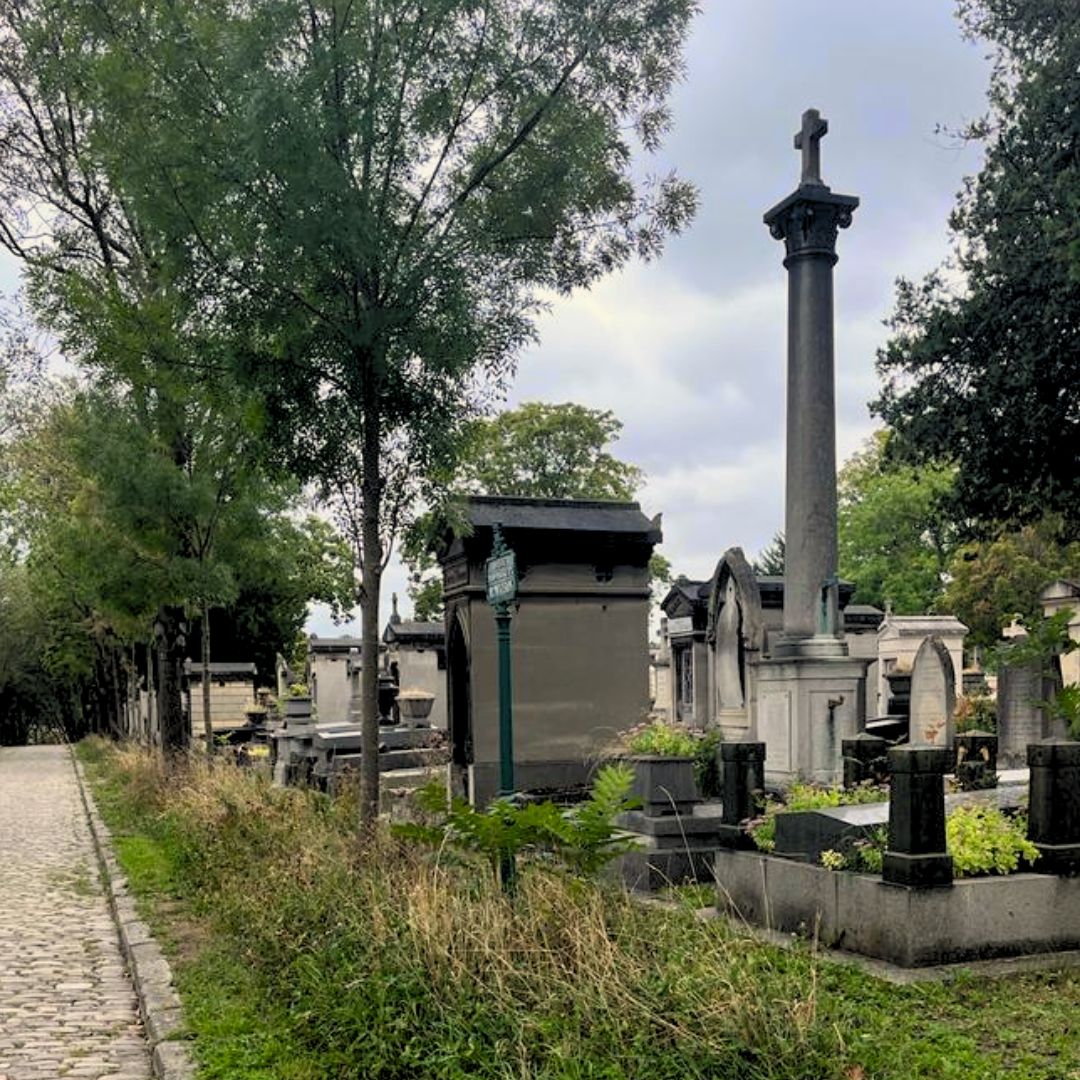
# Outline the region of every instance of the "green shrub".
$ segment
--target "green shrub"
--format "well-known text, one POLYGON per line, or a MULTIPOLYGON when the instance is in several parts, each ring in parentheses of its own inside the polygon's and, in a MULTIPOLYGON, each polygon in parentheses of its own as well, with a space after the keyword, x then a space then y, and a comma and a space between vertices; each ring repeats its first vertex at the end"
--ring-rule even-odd
POLYGON ((1017 870, 1021 862, 1033 863, 1040 855, 1034 845, 1026 839, 1026 820, 1022 817, 1010 817, 996 808, 980 806, 963 806, 951 811, 946 820, 946 841, 948 850, 952 854, 956 876, 961 877, 1011 873, 1017 870))
POLYGON ((705 799, 716 798, 722 796, 722 780, 720 764, 718 757, 722 738, 721 730, 713 727, 698 739, 694 755, 694 775, 699 794, 705 799))
POLYGON ((635 728, 628 732, 625 739, 625 747, 631 754, 673 757, 693 757, 697 754, 700 736, 684 727, 660 721, 656 721, 635 728))

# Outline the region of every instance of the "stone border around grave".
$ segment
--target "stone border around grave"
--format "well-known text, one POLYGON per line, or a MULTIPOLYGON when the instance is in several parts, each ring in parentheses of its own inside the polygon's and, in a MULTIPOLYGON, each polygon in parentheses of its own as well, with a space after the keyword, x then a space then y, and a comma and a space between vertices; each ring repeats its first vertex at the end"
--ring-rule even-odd
POLYGON ((136 993, 148 1045, 151 1050, 153 1073, 160 1080, 193 1080, 196 1071, 187 1046, 177 1038, 184 1031, 181 1004, 173 982, 171 968, 145 922, 138 917, 126 878, 116 858, 110 831, 99 814, 80 762, 71 747, 70 752, 93 841, 103 885, 122 949, 136 993))
POLYGON ((943 888, 912 888, 884 883, 880 877, 843 872, 751 852, 720 851, 715 862, 719 908, 753 925, 815 937, 821 944, 911 968, 1001 957, 1043 954, 1080 948, 1080 879, 1033 873, 963 879, 943 888))

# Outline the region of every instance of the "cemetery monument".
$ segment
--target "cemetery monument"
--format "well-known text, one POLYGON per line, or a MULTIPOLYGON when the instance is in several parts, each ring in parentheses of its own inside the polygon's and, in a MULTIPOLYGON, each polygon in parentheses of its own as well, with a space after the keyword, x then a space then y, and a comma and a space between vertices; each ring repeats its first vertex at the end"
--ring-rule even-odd
POLYGON ((854 736, 865 722, 866 659, 850 657, 844 638, 837 571, 837 517, 833 316, 833 271, 838 231, 849 226, 859 198, 835 193, 821 180, 820 143, 829 126, 813 109, 804 113, 794 146, 803 154, 799 187, 763 216, 772 236, 785 242, 784 265, 788 272, 788 329, 786 450, 784 628, 757 667, 758 696, 757 735, 767 745, 767 774, 779 780, 797 776, 830 782, 840 778, 842 738, 854 736))

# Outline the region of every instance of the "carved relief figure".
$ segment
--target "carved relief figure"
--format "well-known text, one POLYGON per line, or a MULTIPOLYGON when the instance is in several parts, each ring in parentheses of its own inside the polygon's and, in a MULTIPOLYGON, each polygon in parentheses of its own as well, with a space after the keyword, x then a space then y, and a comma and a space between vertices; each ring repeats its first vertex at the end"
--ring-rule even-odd
POLYGON ((744 657, 742 630, 742 610, 734 577, 729 576, 725 587, 723 605, 716 622, 716 661, 715 665, 718 703, 721 709, 741 709, 745 706, 744 657))

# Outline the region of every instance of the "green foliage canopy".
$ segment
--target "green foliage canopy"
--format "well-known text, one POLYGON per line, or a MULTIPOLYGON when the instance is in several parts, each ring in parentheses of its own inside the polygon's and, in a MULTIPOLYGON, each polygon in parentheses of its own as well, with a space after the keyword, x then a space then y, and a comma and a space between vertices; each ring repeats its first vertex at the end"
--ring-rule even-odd
POLYGON ((949 580, 941 602, 942 609, 955 613, 970 629, 969 644, 989 646, 998 641, 1001 629, 1017 617, 1032 621, 1043 617, 1039 595, 1046 586, 1058 578, 1075 579, 1080 576, 1080 543, 1062 540, 1062 523, 1051 516, 1018 529, 1002 532, 992 539, 967 543, 957 550, 949 566, 949 580))
POLYGON ((593 409, 574 403, 553 404, 532 401, 471 424, 455 478, 455 487, 466 493, 562 499, 596 499, 631 500, 645 478, 641 469, 615 457, 606 448, 618 438, 623 426, 611 411, 593 409))
POLYGON ((855 583, 854 601, 884 608, 888 602, 897 614, 919 614, 932 610, 942 591, 946 571, 958 532, 951 520, 948 504, 956 469, 931 463, 915 467, 888 459, 889 433, 880 430, 841 467, 838 478, 838 548, 840 576, 855 583))
POLYGON ((1061 513, 1074 533, 1080 518, 1080 384, 1075 377, 1080 348, 1080 91, 1080 8, 1070 0, 1017 3, 1013 0, 963 0, 958 9, 965 30, 994 49, 989 116, 969 126, 963 136, 986 142, 986 160, 980 173, 966 182, 950 221, 956 242, 953 265, 931 274, 921 282, 900 281, 892 324, 893 336, 877 360, 885 385, 873 407, 898 435, 896 450, 917 461, 954 461, 958 466, 955 497, 962 519, 974 525, 1029 522, 1049 512, 1061 513))

